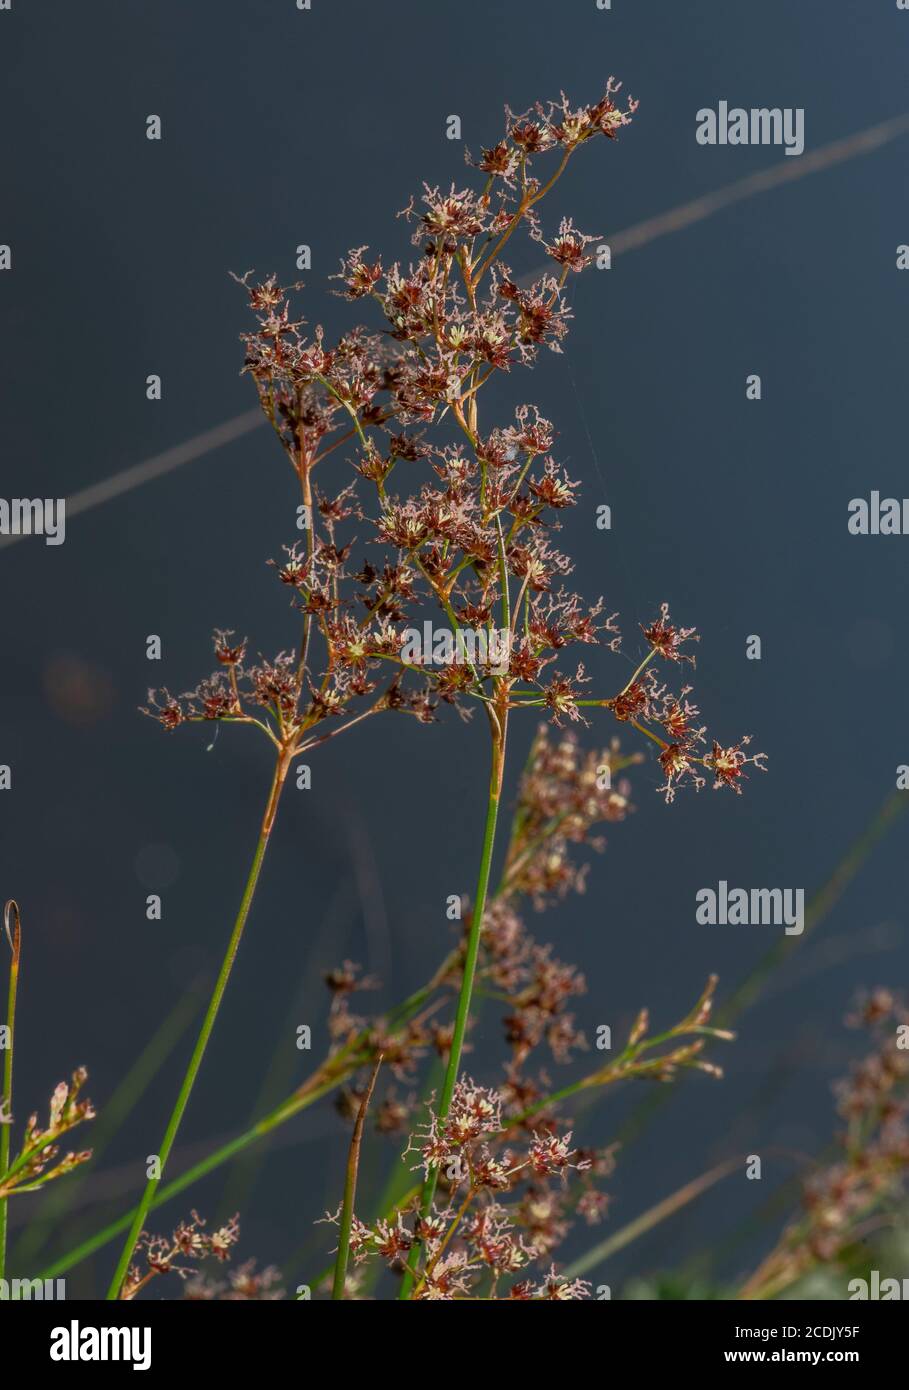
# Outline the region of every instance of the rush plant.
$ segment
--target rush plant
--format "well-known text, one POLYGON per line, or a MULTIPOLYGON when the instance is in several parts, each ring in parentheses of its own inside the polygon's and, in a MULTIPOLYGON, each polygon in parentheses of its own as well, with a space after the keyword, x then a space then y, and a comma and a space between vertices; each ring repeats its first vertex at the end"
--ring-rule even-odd
MULTIPOLYGON (((606 693, 590 693, 584 667, 568 649, 603 644, 616 653, 621 640, 615 616, 566 587, 573 563, 555 544, 561 512, 577 503, 578 487, 553 455, 555 428, 532 404, 518 408, 511 421, 482 423, 479 396, 497 375, 534 364, 545 349, 561 352, 571 318, 564 287, 592 264, 594 238, 561 214, 544 226, 542 206, 582 150, 616 140, 638 110, 612 78, 598 101, 575 109, 565 96, 517 116, 507 109, 504 137, 472 161, 477 187, 426 186, 402 213, 412 230, 410 259, 385 265, 361 246, 345 256, 338 277, 342 297, 374 310, 380 331, 354 326, 330 346, 320 325, 310 335, 291 305, 297 286, 242 276, 257 325, 245 336, 245 367, 299 484, 298 519, 304 534, 275 565, 277 579, 291 594, 298 628, 293 645, 271 658, 248 661, 248 643, 223 630, 215 633, 216 672, 183 697, 151 691, 147 711, 171 731, 188 722, 212 721, 249 726, 273 746, 274 768, 255 850, 224 960, 149 1181, 130 1225, 108 1296, 118 1296, 173 1147, 240 946, 284 786, 296 759, 377 714, 405 713, 429 725, 445 703, 467 716, 479 707, 488 725, 490 754, 487 805, 467 938, 457 961, 458 993, 432 1122, 443 1132, 457 1094, 487 911, 511 720, 523 711, 576 725, 597 714, 630 728, 656 748, 667 802, 685 785, 740 791, 747 764, 764 767, 744 738, 730 744, 708 739, 687 684, 674 688, 657 674, 693 667, 694 629, 673 624, 667 604, 642 628, 644 651, 631 676, 606 693), (488 644, 467 645, 463 632, 508 634, 508 662, 407 660, 404 619, 429 603, 444 615, 457 650, 487 653, 488 644), (547 265, 527 282, 513 275, 508 260, 519 232, 527 235, 547 265), (350 524, 366 529, 371 546, 355 562, 350 524), (332 455, 345 474, 321 484, 332 455)), ((433 1286, 427 1265, 415 1287, 421 1246, 414 1242, 400 1290, 405 1298, 433 1286)), ((440 1164, 426 1161, 419 1203, 420 1222, 431 1222, 440 1164)))
MULTIPOLYGON (((598 101, 574 108, 566 97, 506 117, 503 138, 472 159, 469 187, 426 185, 403 211, 410 246, 390 264, 359 246, 340 262, 338 295, 372 315, 373 327, 354 325, 331 345, 321 325, 309 332, 294 306, 301 286, 239 276, 254 316, 243 363, 295 478, 298 536, 272 564, 292 612, 286 648, 266 658, 228 629, 214 632, 215 671, 184 695, 151 690, 144 712, 171 732, 192 723, 244 725, 271 746, 272 771, 252 858, 221 966, 150 1176, 137 1207, 44 1273, 59 1272, 126 1232, 107 1297, 131 1299, 163 1272, 189 1273, 186 1256, 225 1258, 237 1235, 236 1221, 208 1236, 195 1213, 168 1237, 149 1235, 149 1212, 332 1091, 356 1121, 337 1218, 340 1236, 331 1282, 334 1298, 355 1296, 368 1282, 369 1255, 384 1259, 397 1275, 401 1299, 506 1298, 561 1299, 584 1296, 585 1282, 561 1277, 551 1258, 574 1217, 596 1222, 607 1202, 596 1181, 612 1169, 612 1150, 577 1150, 561 1110, 566 1102, 632 1078, 669 1081, 688 1069, 719 1075, 704 1047, 733 1035, 711 1024, 715 976, 678 1023, 653 1034, 646 1009, 637 1015, 622 1047, 574 1083, 554 1089, 538 1063, 539 1048, 561 1063, 588 1044, 569 1008, 584 979, 528 934, 521 915, 527 902, 541 909, 585 882, 575 847, 598 844, 595 827, 624 821, 632 809, 626 773, 649 753, 657 759, 667 804, 685 787, 741 792, 749 767, 765 768, 746 736, 730 743, 709 736, 682 672, 694 668, 695 629, 674 623, 667 603, 645 617, 631 662, 606 690, 593 691, 577 650, 598 647, 620 654, 618 615, 571 589, 572 559, 557 546, 561 515, 579 502, 579 488, 555 456, 556 428, 530 403, 505 418, 480 413, 497 380, 562 349, 572 320, 566 285, 593 265, 598 241, 551 204, 564 174, 584 150, 604 149, 631 125, 638 107, 611 77, 598 101), (237 958, 287 780, 320 746, 377 716, 405 715, 432 726, 448 706, 466 720, 478 711, 488 730, 487 796, 473 893, 462 901, 462 933, 423 988, 373 1020, 353 1015, 350 996, 365 984, 349 961, 331 973, 330 1048, 308 1081, 255 1125, 165 1185, 170 1159, 237 958), (382 1134, 407 1133, 405 1186, 369 1224, 355 1214, 359 1154, 372 1118, 382 1134), (504 1004, 505 1078, 492 1087, 464 1075, 464 1055, 478 992, 504 1004), (534 726, 505 845, 498 844, 506 764, 514 742, 512 723, 530 714, 534 726), (420 1102, 399 1097, 394 1085, 415 1081, 432 1053, 439 1070, 420 1102), (514 273, 510 262, 522 234, 544 268, 526 277, 514 273), (419 645, 407 624, 439 621, 451 641, 419 645), (599 748, 584 752, 577 731, 595 720, 608 724, 599 748)), ((6 1197, 42 1169, 27 1155, 55 1139, 54 1118, 86 1119, 79 1072, 43 1131, 30 1127, 21 1156, 11 1163, 7 1127, 0 1125, 0 1236, 5 1234, 6 1197)), ((235 1284, 269 1297, 274 1271, 255 1277, 245 1265, 235 1284)), ((18 949, 14 954, 10 1013, 14 1012, 18 949)), ((11 1093, 11 1051, 4 1082, 4 1102, 11 1093)))

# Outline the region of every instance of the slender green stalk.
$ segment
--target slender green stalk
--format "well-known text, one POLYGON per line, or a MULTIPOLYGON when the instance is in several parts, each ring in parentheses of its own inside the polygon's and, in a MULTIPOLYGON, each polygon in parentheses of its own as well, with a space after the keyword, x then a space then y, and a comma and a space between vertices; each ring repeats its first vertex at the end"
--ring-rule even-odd
MULTIPOLYGON (((363 1062, 357 1050, 369 1040, 364 1032, 332 1059, 337 1063, 349 1055, 349 1064, 337 1071, 316 1088, 295 1093, 244 1132, 221 1146, 156 1193, 150 1209, 156 1209, 270 1134, 274 1130, 332 1091, 363 1062)), ((866 828, 817 895, 808 913, 814 925, 828 912, 845 885, 854 875, 872 846, 906 802, 891 796, 870 825, 866 828)), ((64 1254, 36 1277, 54 1278, 66 1273, 127 1229, 134 1214, 130 1212, 64 1254)), ((387 1021, 390 1026, 405 1020, 420 1008, 440 981, 444 979, 456 963, 456 953, 450 953, 432 980, 391 1011, 387 1021)), ((590 1079, 586 1078, 570 1089, 580 1091, 590 1085, 590 1079)), ((723 1023, 738 1010, 723 1010, 723 1023)), ((544 1103, 551 1104, 555 1097, 549 1096, 544 1103)))
POLYGON ((278 803, 290 763, 290 753, 283 750, 276 762, 272 783, 252 863, 239 909, 218 976, 189 1065, 168 1123, 158 1156, 158 1176, 149 1179, 133 1220, 107 1295, 109 1301, 118 1299, 129 1268, 135 1246, 151 1207, 185 1111, 216 1020, 238 951, 258 881, 262 864, 276 815, 278 803))
MULTIPOLYGON (((244 1132, 221 1146, 156 1193, 150 1209, 156 1209, 232 1159, 337 1087, 363 1061, 357 1050, 368 1039, 363 1033, 336 1056, 335 1063, 350 1053, 350 1065, 334 1073, 315 1089, 295 1093, 244 1132)), ((813 926, 828 912, 871 848, 906 802, 891 795, 868 827, 862 833, 815 898, 807 914, 813 926)), ((54 1278, 66 1273, 127 1229, 134 1214, 130 1212, 79 1244, 39 1273, 39 1278, 54 1278)), ((455 963, 456 952, 447 957, 431 982, 418 990, 389 1014, 388 1023, 392 1025, 408 1018, 426 1001, 433 989, 449 972, 455 963)), ((723 1022, 740 1010, 727 1008, 722 1015, 723 1022)), ((570 1089, 579 1091, 589 1084, 589 1078, 570 1089)), ((555 1098, 546 1097, 547 1104, 555 1098)))
MULTIPOLYGON (((9 978, 7 1016, 8 1039, 4 1057, 2 1101, 0 1105, 0 1175, 5 1175, 10 1165, 11 1133, 11 1123, 5 1123, 4 1119, 9 1120, 12 1099, 14 1031, 21 948, 21 926, 18 906, 14 900, 8 900, 4 912, 4 928, 12 953, 9 978), (15 926, 11 929, 10 920, 15 917, 15 926)), ((8 1197, 0 1200, 0 1279, 5 1278, 8 1220, 8 1197)))
MULTIPOLYGON (((333 942, 338 953, 344 948, 348 926, 348 911, 352 921, 351 895, 354 889, 348 880, 337 886, 321 922, 310 943, 304 975, 283 1023, 270 1060, 264 1071, 255 1101, 246 1120, 247 1125, 254 1124, 260 1114, 267 1113, 293 1093, 293 1077, 298 1061, 286 1045, 287 1035, 293 1035, 297 1019, 310 1017, 310 1003, 317 1008, 311 992, 323 985, 318 962, 323 961, 333 942)), ((260 1147, 234 1166, 226 1178, 213 1219, 213 1224, 220 1224, 236 1211, 245 1211, 267 1153, 260 1147)))
MULTIPOLYGON (((155 1194, 150 1210, 156 1209, 254 1144, 335 1089, 373 1055, 362 1057, 359 1050, 369 1044, 369 1030, 365 1030, 330 1058, 330 1067, 324 1067, 309 1081, 248 1129, 209 1154, 155 1194), (320 1081, 316 1079, 327 1069, 328 1075, 320 1081)), ((124 1231, 128 1229, 137 1209, 133 1209, 61 1256, 37 1277, 54 1278, 70 1270, 124 1231)), ((457 962, 457 954, 452 951, 429 983, 413 993, 387 1016, 388 1027, 395 1026, 413 1016, 457 962)))
POLYGON ((339 1226, 338 1248, 333 1279, 332 1300, 343 1300, 345 1291, 347 1270, 350 1251, 350 1237, 353 1220, 361 1144, 368 1108, 383 1058, 381 1053, 376 1061, 367 1089, 358 1110, 350 1146, 339 1226))
POLYGON ((566 1278, 573 1278, 590 1272, 610 1256, 618 1252, 671 1216, 727 1175, 741 1167, 743 1159, 736 1157, 720 1164, 687 1184, 649 1209, 570 1264, 563 1272, 566 1278))
MULTIPOLYGON (((149 1209, 156 1209, 236 1156, 336 1088, 343 1078, 334 1077, 319 1088, 291 1097, 250 1128, 213 1151, 166 1186, 156 1192, 149 1209)), ((58 1259, 35 1277, 54 1278, 69 1271, 128 1228, 136 1213, 136 1208, 87 1239, 58 1259)))
MULTIPOLYGON (((481 858, 464 963, 463 974, 447 1068, 437 1110, 438 1119, 442 1123, 447 1116, 458 1077, 461 1056, 469 1019, 473 988, 482 934, 504 770, 507 724, 507 706, 503 700, 496 715, 490 710, 493 748, 487 811, 481 858)), ((416 1243, 411 1250, 399 1293, 399 1300, 408 1299, 413 1288, 420 1247, 416 1243)), ((424 1218, 430 1215, 438 1177, 438 1168, 431 1168, 423 1185, 420 1212, 424 1218)))

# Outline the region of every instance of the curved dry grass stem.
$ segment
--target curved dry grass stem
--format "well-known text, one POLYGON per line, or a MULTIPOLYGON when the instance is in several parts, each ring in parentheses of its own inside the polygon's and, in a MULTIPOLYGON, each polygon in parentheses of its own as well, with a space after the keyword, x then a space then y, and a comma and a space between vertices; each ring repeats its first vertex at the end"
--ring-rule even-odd
POLYGON ((377 1058, 365 1093, 359 1107, 351 1140, 347 1165, 345 1187, 339 1223, 339 1241, 333 1281, 332 1300, 343 1300, 350 1249, 350 1237, 353 1221, 360 1153, 367 1113, 383 1058, 381 1053, 377 1058))

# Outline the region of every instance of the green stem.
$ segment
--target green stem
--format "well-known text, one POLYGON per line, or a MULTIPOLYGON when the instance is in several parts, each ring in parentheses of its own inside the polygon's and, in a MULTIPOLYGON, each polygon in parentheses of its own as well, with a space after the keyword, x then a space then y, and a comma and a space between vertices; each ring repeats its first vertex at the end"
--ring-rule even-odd
MULTIPOLYGON (((490 711, 493 747, 486 820, 481 858, 465 957, 462 981, 448 1062, 437 1111, 439 1123, 446 1119, 458 1077, 461 1056, 469 1019, 474 980, 480 948, 504 769, 507 726, 507 710, 504 699, 497 715, 490 711)), ((438 1177, 438 1168, 431 1168, 423 1185, 420 1209, 422 1218, 428 1217, 431 1211, 438 1177)), ((406 1300, 413 1289, 420 1246, 413 1244, 399 1294, 399 1299, 406 1300)))
MULTIPOLYGON (((317 1089, 291 1097, 253 1126, 209 1154, 155 1194, 149 1209, 156 1209, 231 1159, 336 1088, 343 1078, 338 1076, 317 1089)), ((135 1212, 131 1211, 98 1232, 58 1259, 37 1277, 53 1279, 69 1271, 128 1228, 135 1212)))
MULTIPOLYGON (((4 1114, 0 1114, 0 1175, 6 1174, 10 1164, 11 1136, 11 1123, 10 1110, 12 1099, 14 1032, 21 946, 21 926, 18 906, 13 899, 6 903, 4 914, 4 925, 12 954, 8 991, 7 1024, 9 1036, 4 1058, 2 1104, 0 1108, 10 1122, 4 1123, 4 1114), (15 927, 10 931, 10 918, 15 916, 15 927)), ((0 1200, 0 1279, 5 1278, 8 1220, 8 1197, 0 1200)))
POLYGON ((158 1156, 158 1176, 149 1179, 135 1214, 107 1295, 109 1302, 118 1299, 129 1268, 135 1246, 151 1207, 196 1080, 223 998, 239 948, 276 814, 280 796, 290 763, 290 754, 283 750, 276 762, 274 774, 256 848, 239 909, 218 976, 189 1065, 168 1123, 158 1156))
POLYGON ((640 1236, 647 1233, 695 1199, 723 1178, 742 1166, 743 1160, 738 1156, 720 1164, 687 1184, 649 1209, 569 1265, 563 1272, 565 1278, 573 1278, 587 1273, 594 1269, 609 1257, 625 1248, 640 1236))
MULTIPOLYGON (((321 1071, 328 1073, 323 1080, 317 1081, 319 1073, 252 1126, 211 1153, 156 1193, 149 1209, 156 1209, 249 1147, 334 1090, 366 1061, 372 1058, 360 1056, 360 1049, 369 1045, 369 1030, 365 1030, 333 1056, 321 1071)), ((70 1270, 128 1228, 136 1211, 130 1211, 59 1258, 38 1277, 54 1278, 70 1270)), ((457 962, 456 952, 451 952, 432 980, 391 1011, 387 1018, 388 1027, 405 1021, 417 1011, 457 962)))

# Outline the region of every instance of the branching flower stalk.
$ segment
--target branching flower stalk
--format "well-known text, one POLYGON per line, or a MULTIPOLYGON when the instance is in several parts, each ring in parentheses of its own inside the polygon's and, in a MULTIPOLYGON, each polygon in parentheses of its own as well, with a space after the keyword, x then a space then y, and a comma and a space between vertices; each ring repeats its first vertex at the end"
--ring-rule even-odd
POLYGON ((87 1078, 86 1069, 78 1068, 72 1075, 71 1082, 61 1081, 51 1096, 47 1127, 41 1129, 36 1112, 28 1120, 20 1150, 0 1175, 0 1199, 36 1191, 47 1183, 65 1175, 91 1158, 91 1151, 67 1152, 61 1159, 57 1141, 81 1123, 94 1118, 95 1112, 91 1102, 80 1098, 81 1089, 87 1078))
MULTIPOLYGON (((630 123, 638 103, 616 104, 620 85, 610 78, 599 102, 573 110, 565 96, 517 116, 506 110, 506 135, 475 164, 485 177, 481 191, 424 187, 422 212, 406 207, 420 259, 407 270, 366 260, 363 246, 348 253, 339 275, 344 299, 376 302, 386 321, 382 336, 356 326, 328 349, 321 325, 309 340, 291 310, 292 287, 241 277, 258 324, 245 338, 247 372, 298 481, 304 541, 290 546, 275 570, 303 621, 293 649, 249 664, 246 644, 227 630, 215 631, 216 673, 182 696, 150 691, 147 711, 169 730, 191 722, 217 721, 253 726, 271 742, 276 754, 275 778, 250 875, 211 1001, 158 1156, 160 1174, 169 1158, 239 947, 284 781, 294 758, 383 711, 403 712, 430 724, 440 703, 452 705, 466 718, 480 704, 491 728, 491 772, 482 852, 436 1118, 443 1122, 456 1089, 486 917, 510 712, 519 709, 544 710, 555 724, 583 721, 583 708, 600 708, 657 744, 667 802, 685 782, 699 789, 711 772, 715 785, 739 792, 746 764, 764 765, 744 751, 749 740, 705 752, 688 686, 674 694, 655 677, 654 659, 681 667, 695 630, 672 625, 667 604, 644 633, 648 651, 616 696, 586 697, 583 665, 572 677, 548 670, 569 645, 604 643, 617 652, 620 640, 614 616, 563 587, 573 564, 551 544, 561 510, 577 503, 576 487, 550 455, 556 431, 534 406, 519 406, 512 425, 480 431, 478 394, 496 374, 535 363, 543 347, 559 352, 572 315, 563 295, 568 277, 591 265, 593 238, 564 217, 548 240, 536 211, 580 148, 601 135, 612 141, 630 123), (523 289, 501 257, 522 226, 555 267, 523 289), (448 626, 441 652, 416 650, 400 622, 426 601, 440 609, 448 626), (356 447, 353 482, 323 493, 314 478, 345 442, 356 447), (348 563, 355 540, 341 535, 351 518, 364 523, 379 554, 352 573, 348 563), (402 500, 389 489, 393 471, 424 469, 427 478, 402 500), (548 178, 535 177, 534 162, 554 150, 559 156, 548 178), (455 438, 426 439, 420 429, 445 423, 455 438), (356 489, 371 483, 375 505, 365 511, 356 489)), ((109 1292, 116 1298, 161 1176, 146 1184, 109 1292)), ((430 1210, 437 1175, 429 1165, 422 1206, 430 1210)))
POLYGON ((210 1234, 205 1231, 205 1221, 193 1210, 190 1221, 181 1221, 170 1237, 155 1236, 143 1231, 137 1244, 137 1252, 143 1257, 142 1262, 131 1265, 119 1295, 121 1301, 131 1301, 154 1280, 164 1275, 175 1274, 184 1281, 198 1273, 194 1265, 186 1262, 210 1258, 222 1263, 229 1261, 231 1249, 240 1236, 237 1216, 210 1234))
MULTIPOLYGON (((374 1254, 413 1275, 408 1297, 420 1299, 473 1297, 484 1265, 494 1274, 492 1298, 502 1279, 545 1255, 564 1235, 569 1209, 595 1220, 606 1198, 589 1184, 571 1201, 544 1190, 545 1177, 572 1169, 603 1174, 611 1161, 607 1152, 579 1154, 574 1162, 557 1111, 566 1100, 584 1091, 634 1079, 670 1082, 684 1069, 720 1076, 719 1068, 702 1056, 706 1041, 730 1039, 731 1034, 710 1024, 716 977, 711 977, 697 1002, 676 1026, 650 1037, 646 1010, 633 1021, 625 1046, 614 1059, 565 1087, 543 1091, 524 1070, 528 1056, 541 1041, 547 1041, 557 1061, 587 1043, 565 1010, 569 997, 584 988, 580 977, 526 937, 514 909, 519 896, 530 896, 541 908, 549 897, 583 886, 584 872, 566 860, 563 841, 584 842, 595 819, 622 819, 628 808, 622 789, 605 792, 602 775, 609 757, 617 767, 623 761, 615 748, 580 758, 572 732, 552 742, 544 725, 535 739, 522 781, 499 889, 487 899, 482 936, 482 969, 508 1007, 505 1028, 512 1052, 504 1083, 495 1092, 458 1079, 445 1121, 434 1106, 426 1132, 412 1135, 407 1152, 419 1151, 427 1182, 444 1176, 448 1200, 427 1209, 419 1193, 408 1194, 374 1223, 354 1222, 350 1246, 357 1264, 374 1254), (510 1136, 518 1143, 525 1134, 530 1145, 527 1158, 515 1160, 502 1145, 510 1136), (527 1228, 527 1237, 519 1239, 514 1226, 527 1228)), ((507 1297, 558 1298, 583 1296, 583 1289, 551 1273, 539 1286, 521 1278, 507 1297)))

